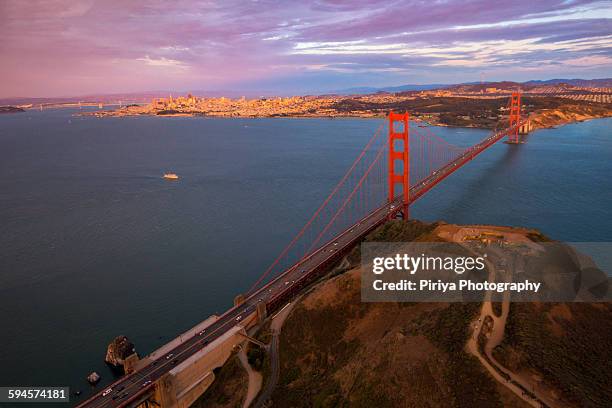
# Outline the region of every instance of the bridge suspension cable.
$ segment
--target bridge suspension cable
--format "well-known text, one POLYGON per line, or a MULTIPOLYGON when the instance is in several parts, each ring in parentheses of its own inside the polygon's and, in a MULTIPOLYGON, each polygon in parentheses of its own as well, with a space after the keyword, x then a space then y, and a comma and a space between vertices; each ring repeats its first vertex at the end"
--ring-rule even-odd
POLYGON ((356 169, 365 159, 372 146, 379 142, 381 138, 381 133, 384 127, 384 122, 378 128, 349 168, 342 178, 306 223, 281 252, 279 255, 250 288, 249 293, 255 290, 262 281, 272 273, 280 264, 281 268, 284 264, 282 261, 287 258, 290 253, 313 226, 317 224, 318 220, 324 216, 328 207, 335 199, 338 195, 338 193, 345 185, 349 184, 356 169))
MULTIPOLYGON (((383 207, 387 208, 389 218, 400 212, 407 216, 407 207, 448 176, 496 142, 506 136, 512 137, 522 123, 519 110, 518 121, 511 119, 509 127, 499 131, 495 131, 489 136, 473 146, 463 147, 452 144, 432 131, 426 122, 415 120, 408 122, 406 114, 394 114, 395 118, 388 123, 401 120, 408 124, 409 133, 402 136, 407 145, 409 160, 404 160, 398 168, 393 170, 391 162, 403 157, 404 151, 398 151, 392 143, 401 136, 390 127, 389 137, 383 137, 384 122, 380 125, 344 175, 304 225, 250 288, 248 294, 252 293, 268 280, 284 272, 296 268, 306 257, 335 240, 338 236, 370 215, 380 211, 383 207), (402 181, 403 185, 401 195, 390 194, 391 188, 390 177, 397 182, 402 181), (407 176, 408 182, 401 176, 403 163, 408 163, 407 176), (382 160, 386 152, 390 160, 382 160), (404 201, 404 195, 408 187, 408 196, 404 201), (394 175, 390 176, 390 168, 394 175)), ((516 106, 514 94, 510 104, 516 106)))

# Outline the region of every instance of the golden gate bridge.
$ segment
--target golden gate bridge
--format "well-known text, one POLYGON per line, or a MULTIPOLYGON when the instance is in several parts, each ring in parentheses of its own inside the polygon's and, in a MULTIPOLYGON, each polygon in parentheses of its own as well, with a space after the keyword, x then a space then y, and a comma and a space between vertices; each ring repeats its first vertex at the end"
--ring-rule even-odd
MULTIPOLYGON (((251 287, 248 294, 256 292, 266 281, 300 267, 301 263, 315 251, 334 242, 335 238, 353 229, 364 220, 374 216, 378 218, 370 230, 394 217, 408 218, 410 205, 457 170, 494 144, 506 136, 508 144, 521 144, 519 130, 526 121, 521 115, 521 94, 513 91, 508 104, 509 120, 478 143, 469 147, 456 146, 436 135, 425 122, 411 119, 408 112, 401 113, 389 112, 388 123, 381 124, 342 178, 307 222, 251 287)), ((280 303, 285 299, 285 295, 276 302, 280 303)))
POLYGON ((506 137, 509 144, 520 144, 519 129, 526 121, 521 116, 521 94, 514 92, 510 98, 508 122, 474 145, 467 147, 456 146, 438 136, 423 122, 411 120, 408 112, 401 113, 389 112, 387 123, 381 124, 342 178, 306 223, 261 275, 246 294, 237 296, 232 307, 204 328, 200 325, 192 329, 189 336, 174 340, 143 359, 136 358, 128 374, 77 406, 85 407, 189 406, 211 383, 204 380, 211 377, 212 370, 225 360, 234 346, 244 341, 247 326, 262 321, 268 315, 280 309, 293 297, 346 255, 363 237, 390 219, 397 217, 409 218, 409 206, 453 173, 492 145, 506 137))

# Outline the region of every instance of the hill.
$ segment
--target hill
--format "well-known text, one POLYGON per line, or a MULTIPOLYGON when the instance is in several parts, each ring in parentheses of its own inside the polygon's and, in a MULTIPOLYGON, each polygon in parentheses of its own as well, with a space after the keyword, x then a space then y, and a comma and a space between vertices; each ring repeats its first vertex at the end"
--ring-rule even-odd
POLYGON ((590 79, 561 79, 560 78, 547 80, 531 80, 523 82, 503 81, 470 82, 454 84, 443 84, 439 83, 425 84, 410 84, 386 87, 356 87, 333 91, 329 93, 340 95, 363 94, 372 94, 380 92, 395 93, 417 91, 440 89, 444 89, 459 90, 475 92, 483 90, 487 88, 495 88, 503 90, 511 90, 519 88, 525 90, 540 87, 555 87, 561 85, 567 85, 572 87, 595 88, 608 88, 612 87, 612 78, 590 79))
MULTIPOLYGON (((272 399, 275 406, 304 407, 308 406, 393 407, 403 406, 456 407, 524 407, 531 399, 532 391, 545 398, 551 407, 602 407, 612 400, 612 377, 612 307, 608 304, 553 304, 511 303, 504 342, 494 350, 495 359, 518 378, 524 378, 531 385, 520 398, 505 387, 507 380, 496 381, 465 348, 481 303, 362 303, 360 296, 360 270, 356 268, 320 284, 297 305, 285 323, 281 340, 281 379, 272 399)), ((367 238, 374 241, 436 241, 461 227, 449 225, 390 222, 367 238)), ((520 235, 534 241, 549 240, 537 231, 517 228, 485 227, 520 235)), ((359 258, 358 253, 353 253, 353 261, 359 258)))
MULTIPOLYGON (((491 378, 474 357, 463 350, 470 333, 470 323, 478 314, 480 303, 451 304, 437 303, 362 303, 360 297, 360 270, 355 268, 322 283, 302 299, 284 324, 280 346, 281 374, 278 387, 272 397, 273 406, 284 407, 400 407, 528 407, 525 403, 491 378)), ((427 241, 440 240, 433 231, 439 224, 408 223, 393 221, 375 231, 368 239, 374 241, 427 241)), ((352 254, 353 262, 360 257, 357 250, 352 254)))
POLYGON ((276 392, 272 395, 273 407, 307 407, 311 406, 332 407, 397 407, 401 406, 460 407, 522 407, 526 405, 495 383, 480 366, 476 360, 462 350, 468 335, 468 326, 478 310, 479 304, 382 303, 360 304, 359 287, 359 271, 355 269, 320 286, 297 306, 285 324, 281 341, 281 377, 276 392))
POLYGON ((552 304, 518 303, 512 305, 507 325, 504 341, 494 351, 495 358, 510 370, 521 373, 532 380, 536 387, 543 389, 553 397, 563 400, 567 406, 586 407, 607 407, 612 399, 612 309, 610 303, 588 304, 582 303, 552 304))
POLYGON ((381 92, 392 93, 411 91, 416 91, 438 89, 444 88, 450 86, 449 84, 408 84, 404 85, 385 87, 355 87, 328 92, 331 94, 341 95, 364 94, 372 94, 381 92))
POLYGON ((561 79, 539 80, 533 80, 522 83, 525 85, 531 86, 554 85, 565 84, 573 86, 581 87, 594 88, 607 88, 612 87, 612 78, 604 78, 600 79, 561 79))

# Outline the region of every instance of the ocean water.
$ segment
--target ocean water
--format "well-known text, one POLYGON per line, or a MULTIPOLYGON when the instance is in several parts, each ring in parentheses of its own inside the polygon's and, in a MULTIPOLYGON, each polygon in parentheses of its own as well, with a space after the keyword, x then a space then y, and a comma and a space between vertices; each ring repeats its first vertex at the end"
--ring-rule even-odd
MULTIPOLYGON (((0 385, 52 385, 90 392, 85 376, 94 369, 103 376, 102 384, 113 381, 113 375, 103 362, 106 346, 115 335, 127 335, 143 355, 210 315, 230 307, 234 296, 249 287, 324 199, 382 121, 349 119, 233 119, 141 117, 127 118, 74 117, 75 110, 61 109, 0 116, 0 345, 0 385), (182 176, 179 182, 164 181, 160 175, 169 170, 182 176)), ((429 221, 530 226, 556 239, 567 241, 612 241, 612 137, 612 119, 600 119, 532 133, 524 145, 514 146, 498 143, 446 180, 413 206, 411 216, 429 221)), ((484 138, 486 130, 439 128, 435 132, 455 144, 468 145, 484 138)))

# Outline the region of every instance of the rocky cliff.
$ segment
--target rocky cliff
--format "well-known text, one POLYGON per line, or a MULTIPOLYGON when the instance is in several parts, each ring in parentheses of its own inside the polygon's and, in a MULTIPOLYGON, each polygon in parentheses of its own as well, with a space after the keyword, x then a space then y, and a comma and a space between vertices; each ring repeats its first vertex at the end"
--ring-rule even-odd
POLYGON ((589 105, 567 104, 554 109, 544 109, 533 112, 530 117, 533 129, 544 128, 549 128, 575 122, 598 118, 608 117, 612 116, 612 107, 605 105, 598 106, 596 105, 589 105))
POLYGON ((105 358, 105 362, 115 367, 123 367, 124 362, 127 357, 137 352, 136 351, 134 344, 130 342, 126 336, 118 336, 108 345, 106 354, 105 358))

